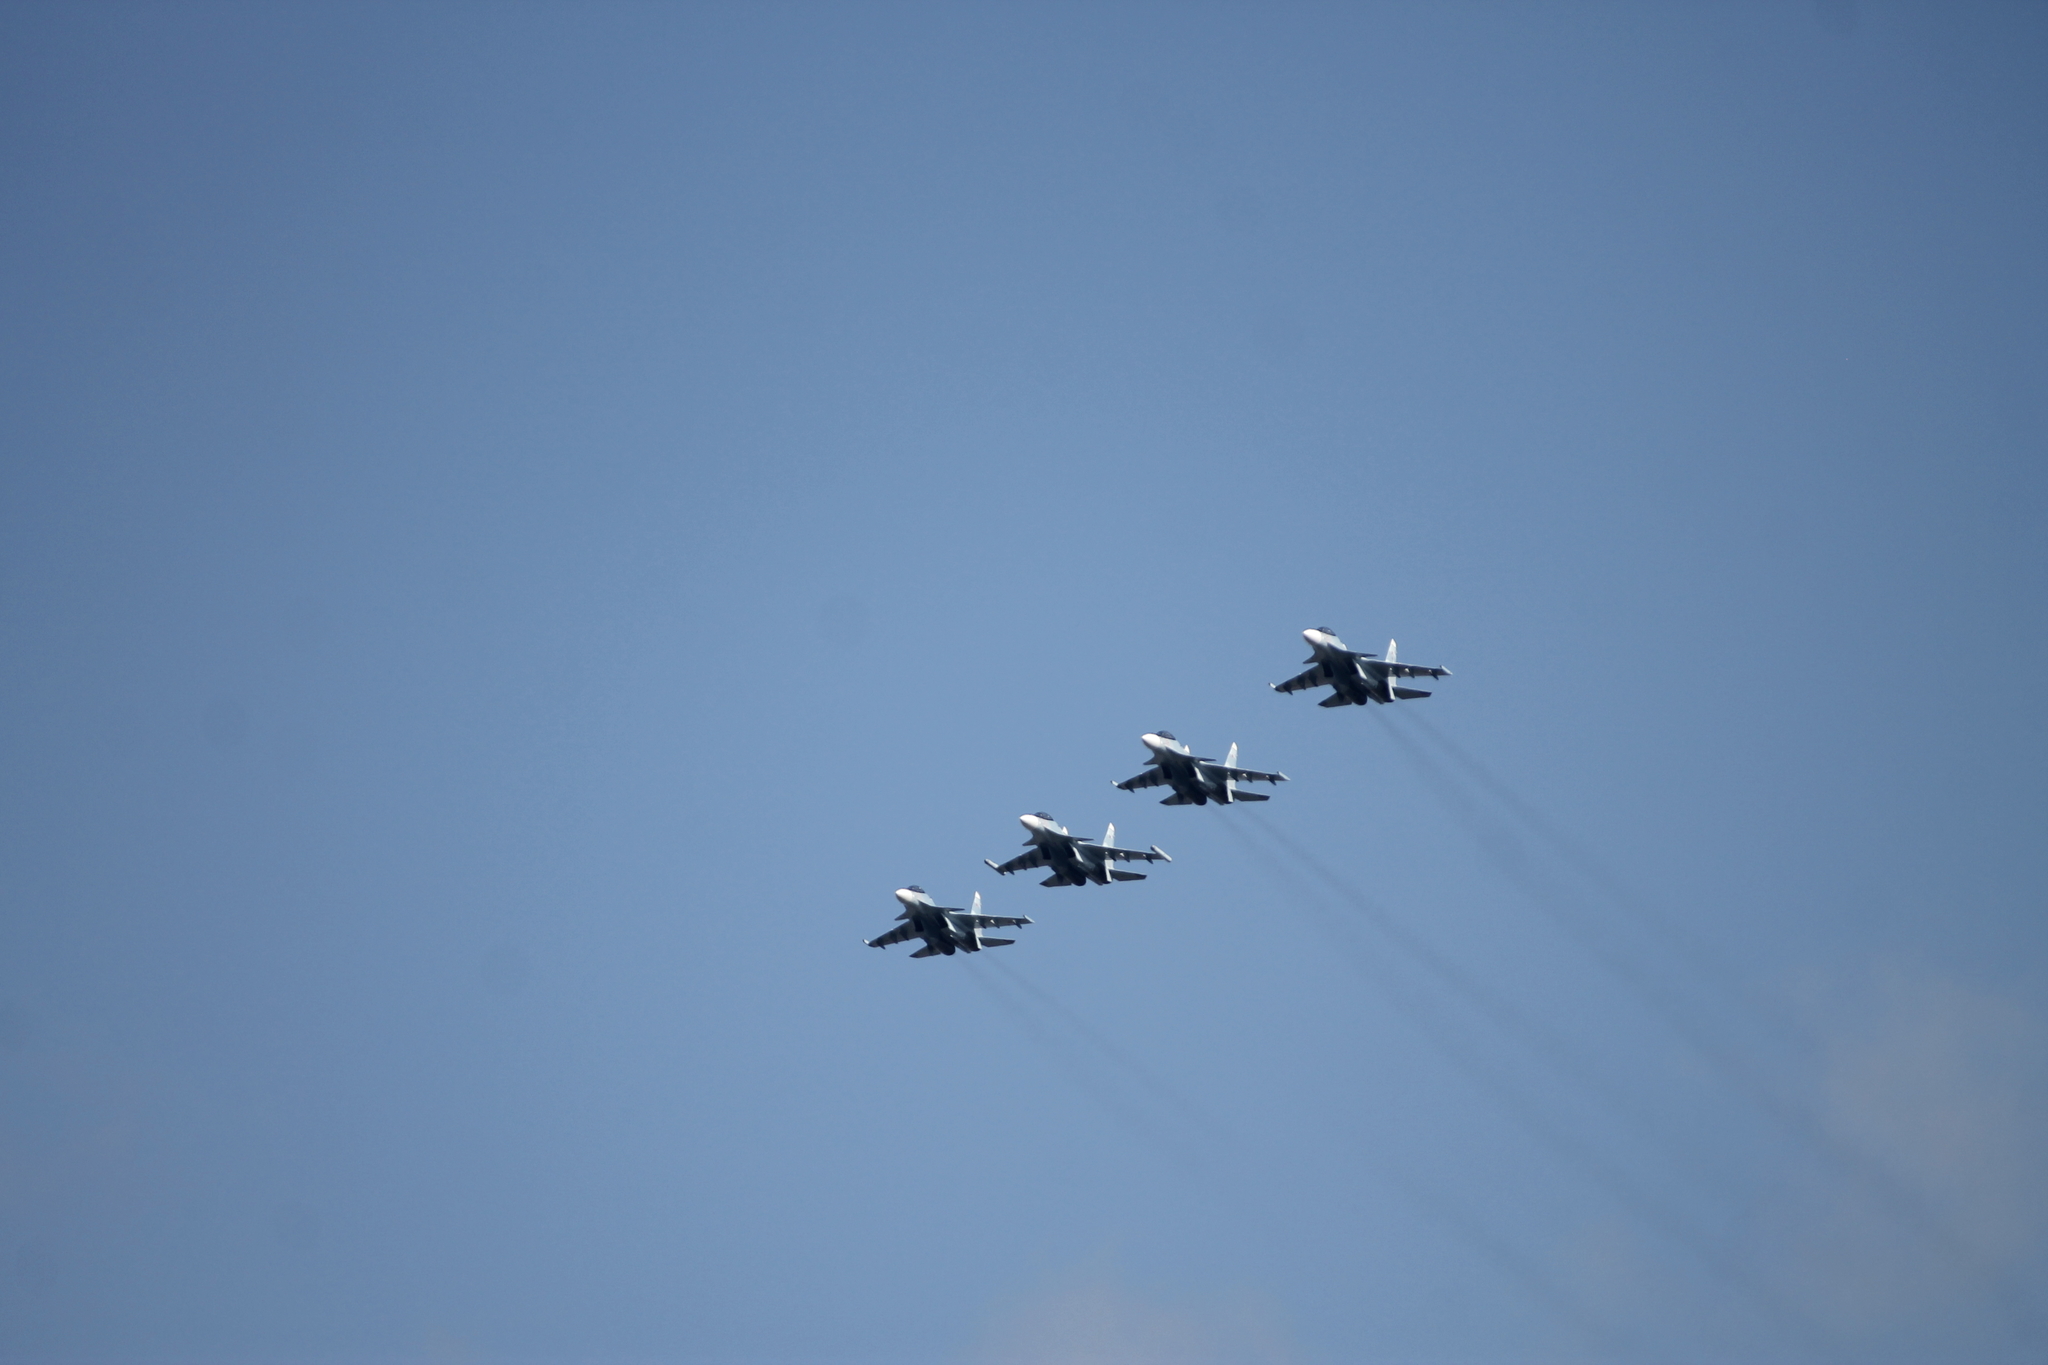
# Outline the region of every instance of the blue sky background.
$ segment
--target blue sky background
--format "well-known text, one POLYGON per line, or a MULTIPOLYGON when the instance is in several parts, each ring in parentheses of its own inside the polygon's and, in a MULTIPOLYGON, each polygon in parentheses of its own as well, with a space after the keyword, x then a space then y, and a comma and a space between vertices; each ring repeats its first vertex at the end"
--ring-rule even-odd
POLYGON ((1824 2, 1703 6, 7 6, 0 48, 0 1358, 42 1361, 2029 1361, 2048 1345, 2048 972, 2043 960, 2048 11, 1824 2), (1365 714, 1271 694, 1317 625, 1455 672, 1428 702, 1365 714), (1293 777, 1258 810, 1170 809, 1114 790, 1152 727, 1293 777), (1033 809, 1175 855, 1143 884, 1061 891, 991 875, 1033 809), (907 882, 1037 920, 999 955, 921 962, 865 949, 907 882))

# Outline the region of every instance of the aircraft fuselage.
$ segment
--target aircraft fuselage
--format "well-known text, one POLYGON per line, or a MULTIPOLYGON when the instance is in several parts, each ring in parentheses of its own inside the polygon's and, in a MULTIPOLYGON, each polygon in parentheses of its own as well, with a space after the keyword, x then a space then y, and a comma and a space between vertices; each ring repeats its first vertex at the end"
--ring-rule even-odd
POLYGON ((1089 842, 1070 834, 1055 822, 1037 815, 1027 815, 1019 818, 1030 833, 1029 842, 1042 850, 1048 868, 1069 882, 1077 884, 1088 882, 1104 885, 1109 883, 1110 860, 1098 853, 1091 854, 1089 842))
POLYGON ((947 910, 928 899, 905 889, 894 893, 905 909, 897 918, 907 923, 913 935, 922 939, 928 952, 952 956, 957 952, 979 952, 982 946, 974 927, 958 923, 947 910))
POLYGON ((1373 668, 1374 661, 1348 650, 1335 634, 1313 629, 1304 632, 1304 638, 1311 648, 1314 661, 1324 664, 1328 670, 1334 691, 1352 704, 1363 706, 1372 703, 1391 704, 1394 700, 1391 680, 1384 671, 1373 668))
POLYGON ((1198 758, 1184 745, 1153 732, 1140 737, 1155 756, 1149 761, 1158 767, 1166 783, 1184 804, 1206 805, 1211 802, 1230 804, 1231 795, 1222 779, 1210 776, 1202 765, 1210 761, 1198 758))

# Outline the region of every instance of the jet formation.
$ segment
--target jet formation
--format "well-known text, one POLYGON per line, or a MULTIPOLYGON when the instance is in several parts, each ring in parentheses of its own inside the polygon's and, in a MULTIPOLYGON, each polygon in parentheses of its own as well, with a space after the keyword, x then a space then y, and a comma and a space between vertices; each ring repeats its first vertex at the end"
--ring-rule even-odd
MULTIPOLYGON (((1399 685, 1397 680, 1448 677, 1449 669, 1397 662, 1395 642, 1390 640, 1384 656, 1349 650, 1331 629, 1319 626, 1302 632, 1312 651, 1307 670, 1271 688, 1282 694, 1329 686, 1333 693, 1319 703, 1323 708, 1424 699, 1432 693, 1399 685)), ((1044 811, 1018 817, 1028 833, 1025 852, 1005 862, 984 861, 986 866, 1003 876, 1044 867, 1051 873, 1039 883, 1047 888, 1145 880, 1146 874, 1122 870, 1115 863, 1173 861, 1157 844, 1142 850, 1117 847, 1112 823, 1099 842, 1072 834, 1044 811)), ((1196 755, 1169 731, 1156 730, 1139 737, 1151 754, 1142 773, 1112 785, 1127 792, 1166 785, 1172 790, 1161 805, 1228 805, 1271 799, 1267 794, 1240 790, 1238 784, 1287 782, 1286 774, 1238 767, 1238 744, 1232 743, 1223 762, 1196 755)), ((1013 939, 989 937, 982 930, 1032 924, 1030 918, 983 915, 981 893, 975 893, 969 911, 938 906, 923 888, 913 885, 894 892, 903 909, 894 928, 865 944, 882 948, 920 938, 925 945, 911 957, 951 956, 1014 943, 1013 939)))

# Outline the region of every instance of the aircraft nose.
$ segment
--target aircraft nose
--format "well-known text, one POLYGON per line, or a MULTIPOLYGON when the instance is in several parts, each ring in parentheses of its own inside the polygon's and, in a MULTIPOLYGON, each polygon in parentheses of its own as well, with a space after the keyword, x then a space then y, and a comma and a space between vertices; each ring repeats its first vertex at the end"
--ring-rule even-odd
POLYGON ((912 892, 907 888, 903 888, 895 891, 894 896, 902 903, 906 905, 910 904, 914 898, 912 892))

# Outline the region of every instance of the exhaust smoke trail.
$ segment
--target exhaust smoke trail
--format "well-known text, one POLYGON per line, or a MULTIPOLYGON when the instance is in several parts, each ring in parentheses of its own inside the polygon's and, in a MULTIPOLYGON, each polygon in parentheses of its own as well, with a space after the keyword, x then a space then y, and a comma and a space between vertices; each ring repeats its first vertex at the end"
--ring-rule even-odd
POLYGON ((996 959, 986 959, 979 967, 969 966, 969 974, 1008 1012, 1030 1040, 1052 1056, 1077 1087, 1107 1111, 1148 1149, 1170 1151, 1180 1164, 1185 1190, 1201 1192, 1200 1204, 1230 1208, 1270 1261, 1284 1257, 1297 1239, 1278 1219, 1272 1202, 1252 1196, 1241 1172, 1258 1152, 1207 1111, 1100 1033, 1075 1011, 1022 977, 1015 967, 996 959), (1192 1119, 1192 1126, 1164 1122, 1096 1075, 1088 1061, 1057 1036, 1055 1021, 1068 1027, 1179 1114, 1192 1119), (1000 987, 989 969, 1002 974, 1023 996, 1000 987), (1034 1018, 1033 1004, 1040 1006, 1043 1014, 1034 1018))
POLYGON ((1108 1039, 1071 1008, 1038 986, 1007 962, 991 959, 988 970, 1000 972, 1013 987, 1033 997, 1060 1016, 1077 1035, 1151 1093, 1154 1097, 1215 1140, 1226 1146, 1241 1149, 1246 1145, 1226 1124, 1149 1068, 1108 1039))
MULTIPOLYGON (((1519 1042, 1560 1074, 1631 1123, 1640 1135, 1681 1158, 1731 1192, 1740 1182, 1717 1156, 1703 1156, 1631 1095, 1588 1065, 1576 1048, 1539 1018, 1483 984, 1462 967, 1321 864, 1262 815, 1247 818, 1298 861, 1311 868, 1368 918, 1374 927, 1504 1035, 1519 1042)), ((1282 862, 1282 875, 1290 875, 1282 862)))
MULTIPOLYGON (((1482 1259, 1611 1351, 1616 1360, 1641 1360, 1647 1353, 1549 1275, 1538 1262, 1516 1250, 1461 1208, 1449 1194, 1432 1188, 1420 1176, 1382 1167, 1377 1173, 1420 1212, 1444 1225, 1482 1259)), ((1447 1056, 1469 1084, 1514 1116, 1526 1119, 1522 1097, 1504 1091, 1497 1076, 1472 1061, 1471 1054, 1446 1041, 1441 1020, 1423 1017, 1433 1012, 1392 982, 1340 919, 1322 918, 1323 940, 1334 943, 1355 974, 1395 1002, 1419 1033, 1447 1056)), ((1232 837, 1265 868, 1302 894, 1297 903, 1310 906, 1320 918, 1324 909, 1293 872, 1244 832, 1225 825, 1232 837)), ((1322 1113, 1319 1126, 1340 1144, 1355 1141, 1357 1133, 1348 1125, 1322 1113)), ((1583 1171, 1596 1186, 1609 1187, 1599 1173, 1583 1171)), ((1548 1127, 1539 1118, 1532 1125, 1543 1139, 1548 1127)), ((1581 1164, 1565 1152, 1566 1165, 1581 1164)), ((1616 1200, 1626 1209, 1629 1201, 1624 1195, 1616 1200)), ((1592 1157, 1595 1167, 1605 1164, 1592 1157)))
MULTIPOLYGON (((1597 941, 1603 928, 1543 883, 1520 848, 1503 846, 1471 801, 1394 720, 1383 726, 1481 849, 1553 925, 1607 971, 1726 1085, 1814 1155, 1851 1181, 1901 1225, 1939 1249, 1989 1291, 2017 1342, 2030 1348, 2048 1337, 2048 1322, 2021 1293, 1904 1180, 1879 1160, 1834 1133, 1808 1105, 1783 1093, 1776 1084, 1694 1022, 1617 952, 1597 941)), ((1525 823, 1597 869, 1600 864, 1469 756, 1417 716, 1416 720, 1525 823)), ((1618 882, 1601 871, 1607 889, 1625 909, 1634 907, 1618 882)), ((1651 919, 1671 932, 1675 944, 1697 944, 1662 916, 1651 919)), ((1722 981, 1729 993, 1748 998, 1748 988, 1722 981)))
MULTIPOLYGON (((1347 935, 1331 936, 1348 950, 1344 955, 1376 989, 1396 1004, 1474 1089, 1495 1103, 1569 1166, 1577 1170, 1637 1219, 1686 1253, 1823 1361, 1843 1358, 1833 1335, 1777 1290, 1694 1231, 1689 1222, 1643 1190, 1635 1180, 1593 1148, 1544 1116, 1478 1047, 1431 1017, 1436 1012, 1396 974, 1384 970, 1347 935)), ((1249 820, 1313 873, 1395 945, 1512 1037, 1518 1029, 1541 1028, 1525 1014, 1490 994, 1264 818, 1254 815, 1249 820)), ((1254 856, 1291 882, 1299 882, 1282 861, 1254 847, 1254 856)))
POLYGON ((1179 1134, 1156 1125, 1149 1116, 1116 1096, 1113 1087, 1103 1086, 1086 1063, 1035 1018, 1029 1004, 998 985, 988 973, 970 969, 967 974, 1016 1023, 1027 1038, 1053 1059, 1075 1085, 1143 1143, 1172 1150, 1190 1165, 1195 1164, 1194 1154, 1182 1144, 1179 1134))
MULTIPOLYGON (((1688 970, 1689 979, 1707 981, 1736 998, 1781 1036, 1802 1036, 1807 1030, 1776 1001, 1759 990, 1713 949, 1667 911, 1633 889, 1587 846, 1567 833, 1533 802, 1524 798, 1426 717, 1418 713, 1403 721, 1384 717, 1382 722, 1397 741, 1405 739, 1399 727, 1411 723, 1424 738, 1444 753, 1493 799, 1629 918, 1627 924, 1648 929, 1662 938, 1664 948, 1688 970)), ((1407 746, 1412 761, 1420 765, 1421 755, 1412 745, 1407 746)))

